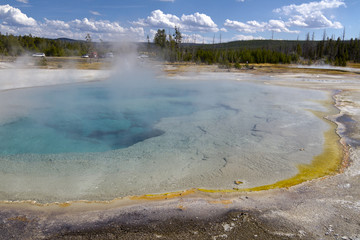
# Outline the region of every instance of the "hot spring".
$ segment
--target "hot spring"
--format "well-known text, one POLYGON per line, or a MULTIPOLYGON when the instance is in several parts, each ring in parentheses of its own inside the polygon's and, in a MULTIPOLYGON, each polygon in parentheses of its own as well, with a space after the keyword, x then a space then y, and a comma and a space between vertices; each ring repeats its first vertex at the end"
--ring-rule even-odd
POLYGON ((327 111, 319 102, 330 97, 323 91, 264 85, 256 76, 227 73, 209 73, 183 77, 162 78, 147 74, 120 74, 104 81, 88 82, 0 91, 0 200, 33 200, 41 202, 80 200, 110 200, 117 197, 182 190, 198 187, 210 189, 231 189, 235 187, 246 188, 265 185, 291 177, 297 173, 297 165, 311 162, 313 157, 322 153, 324 142, 323 133, 330 128, 327 123, 314 115, 312 111, 327 111), (235 186, 234 181, 244 182, 241 186, 235 186))

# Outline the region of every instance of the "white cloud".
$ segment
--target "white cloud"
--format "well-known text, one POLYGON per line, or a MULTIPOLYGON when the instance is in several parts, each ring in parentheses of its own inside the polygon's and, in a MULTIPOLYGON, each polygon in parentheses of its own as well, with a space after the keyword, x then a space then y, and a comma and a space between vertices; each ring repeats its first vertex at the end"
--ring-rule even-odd
POLYGON ((263 40, 266 38, 260 37, 255 37, 251 35, 235 35, 232 39, 233 41, 242 40, 263 40))
POLYGON ((235 0, 238 2, 244 2, 246 0, 235 0))
POLYGON ((101 16, 101 14, 99 12, 95 11, 90 11, 91 14, 97 16, 101 16))
POLYGON ((137 21, 132 23, 135 25, 144 27, 147 26, 157 27, 164 28, 173 28, 178 25, 180 25, 180 20, 177 16, 170 14, 165 14, 160 10, 156 10, 152 11, 150 16, 149 16, 145 19, 140 19, 137 21))
POLYGON ((286 15, 290 15, 294 13, 299 13, 302 15, 308 15, 314 12, 326 10, 327 9, 338 8, 341 6, 345 6, 345 4, 343 0, 323 0, 319 2, 314 2, 306 3, 299 5, 292 4, 287 6, 282 6, 284 7, 276 9, 273 11, 279 13, 283 13, 286 15))
POLYGON ((282 20, 276 20, 272 19, 267 22, 263 22, 251 21, 243 22, 232 20, 226 19, 224 26, 229 28, 234 29, 240 32, 248 33, 252 33, 268 31, 292 33, 300 33, 296 30, 291 30, 291 27, 314 28, 333 28, 338 29, 343 27, 341 23, 333 20, 334 19, 330 17, 326 17, 326 11, 330 9, 340 8, 338 7, 346 6, 343 0, 320 0, 322 1, 306 3, 298 5, 293 4, 281 7, 272 11, 275 13, 284 15, 288 19, 282 20))
POLYGON ((83 20, 76 19, 70 22, 70 23, 74 30, 80 30, 86 32, 97 32, 98 30, 94 21, 90 21, 86 18, 82 19, 83 20))
POLYGON ((127 28, 122 26, 117 22, 112 22, 105 20, 98 20, 98 21, 86 18, 80 19, 75 19, 67 22, 59 20, 50 20, 46 18, 42 21, 36 21, 32 18, 28 17, 18 9, 5 4, 4 6, 0 6, 0 32, 4 32, 16 35, 24 35, 31 34, 34 36, 53 38, 57 38, 64 37, 76 39, 84 39, 88 32, 94 40, 103 39, 101 40, 112 41, 120 40, 143 41, 144 39, 144 29, 141 27, 133 27, 127 28))
POLYGON ((186 32, 196 31, 205 32, 218 32, 219 30, 217 26, 210 17, 205 14, 199 13, 197 12, 193 14, 187 15, 183 14, 180 19, 178 16, 170 14, 166 14, 159 10, 155 10, 145 19, 138 19, 138 21, 132 22, 134 25, 144 27, 170 28, 174 28, 177 27, 186 32))
MULTIPOLYGON (((135 34, 135 36, 139 36, 140 37, 145 36, 145 32, 143 28, 142 27, 138 27, 134 28, 135 27, 131 27, 129 28, 130 32, 131 32, 135 34)), ((142 38, 141 40, 143 40, 142 38)))
POLYGON ((298 33, 298 31, 294 31, 290 30, 285 22, 281 20, 270 20, 267 22, 247 21, 246 23, 237 21, 226 19, 224 26, 231 28, 238 31, 239 32, 252 33, 268 31, 281 32, 294 33, 298 33))
POLYGON ((219 30, 216 25, 211 18, 205 14, 203 14, 196 12, 196 13, 189 15, 182 15, 181 20, 181 28, 186 31, 191 31, 210 32, 218 32, 219 30))
POLYGON ((105 20, 98 20, 100 21, 90 20, 86 18, 85 18, 81 20, 77 19, 76 19, 68 23, 72 29, 77 30, 96 33, 104 33, 108 32, 117 33, 123 33, 125 32, 125 28, 121 26, 120 25, 120 24, 116 22, 112 22, 105 20))
POLYGON ((150 39, 154 39, 155 35, 157 32, 156 30, 152 29, 150 29, 149 36, 150 39))
POLYGON ((175 2, 175 0, 160 0, 158 1, 165 2, 175 2))
POLYGON ((281 32, 294 33, 298 33, 298 31, 292 31, 288 29, 287 25, 284 21, 280 20, 269 20, 269 21, 266 27, 267 27, 268 30, 276 32, 281 32))
POLYGON ((224 25, 225 26, 229 28, 235 29, 236 30, 240 32, 253 33, 257 31, 261 31, 261 29, 242 22, 226 19, 224 25))
POLYGON ((144 36, 144 29, 141 27, 133 27, 127 28, 123 27, 117 22, 112 22, 105 20, 97 21, 85 18, 83 19, 77 19, 67 22, 56 20, 49 20, 45 19, 45 22, 41 24, 41 29, 38 29, 38 35, 42 36, 53 37, 66 37, 78 39, 83 39, 88 32, 95 41, 101 39, 106 41, 110 40, 111 41, 120 40, 126 38, 130 38, 135 41, 143 40, 144 36))
POLYGON ((56 20, 49 20, 45 19, 45 21, 42 25, 41 35, 51 35, 51 31, 57 30, 52 35, 63 36, 79 39, 83 39, 87 32, 92 36, 93 39, 112 40, 119 40, 127 37, 138 40, 143 40, 144 35, 144 31, 142 27, 133 27, 127 28, 123 27, 117 22, 112 22, 105 20, 101 20, 97 21, 85 18, 83 19, 77 19, 67 22, 60 21, 56 20))
POLYGON ((2 21, 2 24, 7 25, 26 26, 34 26, 38 23, 32 18, 23 13, 17 8, 15 8, 7 4, 8 5, 0 5, 0 21, 2 21))
POLYGON ((17 0, 15 1, 27 4, 28 2, 28 0, 17 0))
POLYGON ((344 0, 321 0, 323 1, 306 3, 298 5, 293 4, 282 7, 274 10, 275 14, 276 13, 282 14, 289 17, 288 21, 288 25, 292 26, 310 28, 333 28, 337 29, 343 27, 341 23, 336 21, 332 21, 328 19, 325 15, 325 11, 331 9, 342 7, 346 7, 344 0))
POLYGON ((69 24, 64 22, 65 21, 55 20, 49 20, 45 18, 44 20, 45 22, 41 24, 43 28, 44 27, 52 29, 62 30, 66 30, 70 29, 70 25, 69 24))

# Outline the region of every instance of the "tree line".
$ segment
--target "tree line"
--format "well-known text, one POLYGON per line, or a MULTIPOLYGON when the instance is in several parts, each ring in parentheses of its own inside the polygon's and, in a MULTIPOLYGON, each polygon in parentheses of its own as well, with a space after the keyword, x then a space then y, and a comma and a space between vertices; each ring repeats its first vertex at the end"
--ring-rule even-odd
POLYGON ((23 55, 27 53, 33 53, 38 52, 45 53, 46 56, 80 56, 84 54, 88 53, 89 47, 89 43, 85 41, 78 41, 63 39, 49 39, 37 37, 33 37, 32 35, 19 36, 9 35, 8 34, 4 35, 0 33, 0 55, 7 56, 19 56, 23 55))
MULTIPOLYGON (((146 45, 146 51, 159 58, 172 62, 192 62, 210 64, 219 64, 225 66, 233 66, 237 67, 241 64, 262 63, 272 63, 276 64, 281 63, 325 63, 340 66, 345 66, 348 61, 360 63, 360 39, 352 39, 349 40, 329 38, 318 41, 310 40, 309 34, 305 41, 263 40, 242 41, 214 44, 191 44, 182 42, 182 35, 179 28, 175 28, 173 34, 166 34, 165 29, 159 29, 155 35, 152 43, 148 37, 148 44, 138 44, 140 49, 146 45)), ((102 42, 96 43, 91 41, 91 36, 87 35, 85 41, 78 41, 67 39, 50 39, 35 37, 29 35, 21 36, 7 35, 0 34, 0 55, 5 56, 19 56, 29 53, 39 52, 44 53, 48 56, 79 56, 87 54, 91 51, 97 51, 98 55, 113 50, 111 44, 102 42)))
POLYGON ((178 61, 193 62, 209 64, 219 64, 227 67, 232 66, 239 67, 239 64, 262 63, 271 63, 276 64, 281 63, 285 64, 292 63, 301 63, 305 64, 320 63, 330 64, 338 66, 346 66, 346 62, 350 61, 360 63, 360 39, 345 40, 340 38, 336 40, 329 38, 318 41, 310 40, 309 33, 305 41, 264 40, 242 41, 214 44, 183 44, 180 29, 176 28, 173 34, 166 34, 164 29, 159 29, 155 35, 153 42, 154 46, 148 42, 148 50, 160 58, 172 62, 178 61))

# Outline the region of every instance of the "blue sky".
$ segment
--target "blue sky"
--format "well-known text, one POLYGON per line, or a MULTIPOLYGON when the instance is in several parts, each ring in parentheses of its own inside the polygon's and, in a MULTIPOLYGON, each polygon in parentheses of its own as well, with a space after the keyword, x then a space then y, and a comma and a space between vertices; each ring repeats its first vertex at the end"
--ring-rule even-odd
POLYGON ((129 40, 134 41, 146 41, 147 35, 152 39, 157 29, 164 28, 169 33, 173 32, 175 26, 179 27, 183 35, 183 42, 211 43, 211 42, 258 39, 284 39, 288 40, 305 39, 307 32, 316 39, 322 39, 325 30, 327 36, 336 38, 342 35, 345 27, 345 39, 360 38, 360 0, 227 0, 71 0, 52 1, 48 0, 0 0, 0 30, 2 34, 26 35, 31 34, 35 36, 54 38, 65 37, 83 40, 88 32, 94 40, 115 41, 129 40))

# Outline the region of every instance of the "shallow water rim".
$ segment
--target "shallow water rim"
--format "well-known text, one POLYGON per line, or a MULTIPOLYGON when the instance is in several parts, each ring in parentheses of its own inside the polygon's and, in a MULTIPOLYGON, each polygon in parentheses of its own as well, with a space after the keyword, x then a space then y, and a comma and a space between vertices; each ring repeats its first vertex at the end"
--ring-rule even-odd
MULTIPOLYGON (((272 184, 249 188, 217 189, 194 188, 190 189, 163 193, 150 194, 130 196, 121 197, 103 201, 97 200, 79 200, 60 202, 40 203, 34 200, 0 201, 0 204, 28 204, 38 206, 54 206, 67 207, 77 203, 88 203, 86 204, 95 203, 101 204, 122 203, 129 199, 131 203, 119 204, 129 206, 136 201, 157 201, 161 200, 174 199, 197 194, 203 195, 205 193, 212 195, 218 193, 223 194, 227 194, 257 192, 267 190, 287 188, 295 186, 305 182, 330 176, 340 173, 348 166, 348 150, 344 141, 336 132, 338 125, 335 121, 331 121, 324 116, 329 115, 334 115, 332 108, 336 108, 336 104, 335 100, 334 96, 333 94, 330 100, 321 101, 322 105, 329 110, 325 112, 310 110, 313 114, 327 123, 330 127, 330 129, 324 132, 324 145, 322 153, 313 157, 311 164, 300 164, 297 166, 298 170, 298 174, 290 178, 278 181, 272 184)), ((224 200, 215 203, 230 204, 233 202, 224 200)))
MULTIPOLYGON (((212 189, 196 188, 183 191, 159 194, 148 194, 140 196, 133 196, 129 199, 136 200, 157 200, 181 197, 198 192, 201 193, 237 193, 252 192, 292 187, 311 180, 318 179, 336 174, 342 172, 345 167, 347 167, 347 151, 345 143, 341 142, 341 137, 336 133, 337 123, 331 121, 322 117, 327 114, 324 112, 309 110, 315 115, 325 121, 330 127, 330 129, 324 132, 324 139, 325 139, 323 151, 322 153, 314 157, 310 164, 299 164, 297 167, 299 171, 296 175, 290 178, 278 181, 272 184, 250 188, 216 189, 212 189)), ((326 106, 330 106, 327 103, 326 106)), ((335 106, 332 103, 331 106, 335 106)))

